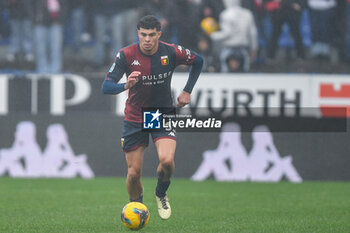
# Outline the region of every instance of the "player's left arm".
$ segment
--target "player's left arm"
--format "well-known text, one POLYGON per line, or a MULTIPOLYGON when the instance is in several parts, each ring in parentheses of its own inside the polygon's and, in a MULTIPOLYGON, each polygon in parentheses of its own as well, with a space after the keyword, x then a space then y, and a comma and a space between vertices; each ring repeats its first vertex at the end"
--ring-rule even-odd
POLYGON ((190 95, 198 79, 202 69, 203 65, 203 59, 200 55, 193 52, 187 49, 184 49, 180 46, 176 47, 177 61, 180 64, 191 65, 190 71, 189 73, 189 77, 185 86, 183 90, 180 94, 177 99, 178 103, 177 104, 178 107, 182 107, 190 103, 190 95))

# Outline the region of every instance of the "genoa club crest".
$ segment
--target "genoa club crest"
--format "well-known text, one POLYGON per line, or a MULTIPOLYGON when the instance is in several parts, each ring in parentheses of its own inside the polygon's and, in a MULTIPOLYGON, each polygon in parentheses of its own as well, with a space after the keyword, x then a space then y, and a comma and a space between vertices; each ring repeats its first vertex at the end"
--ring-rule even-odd
POLYGON ((164 65, 168 65, 169 63, 169 61, 168 56, 161 56, 161 64, 164 65))

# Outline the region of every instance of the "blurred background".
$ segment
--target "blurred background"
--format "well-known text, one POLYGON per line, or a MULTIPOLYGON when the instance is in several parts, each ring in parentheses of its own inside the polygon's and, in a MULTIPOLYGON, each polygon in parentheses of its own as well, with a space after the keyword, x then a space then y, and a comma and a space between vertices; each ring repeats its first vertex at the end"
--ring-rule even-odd
POLYGON ((130 0, 126 1, 120 0, 0 0, 0 73, 23 71, 44 73, 77 72, 105 72, 113 62, 113 58, 119 49, 137 41, 136 32, 136 23, 142 15, 153 14, 159 18, 163 27, 162 41, 179 44, 203 55, 206 61, 204 72, 280 72, 345 73, 349 72, 350 48, 350 0, 226 0, 130 0))
MULTIPOLYGON (((119 49, 137 41, 136 25, 141 16, 150 14, 157 15, 162 25, 162 41, 179 44, 204 56, 203 71, 192 93, 191 105, 181 111, 194 117, 199 108, 217 118, 235 112, 234 116, 225 118, 223 128, 228 128, 230 132, 179 132, 176 161, 177 169, 175 176, 202 180, 213 178, 222 181, 263 181, 276 182, 282 180, 297 182, 305 180, 350 180, 350 135, 348 126, 350 114, 350 0, 126 0, 0 0, 0 176, 23 177, 64 177, 125 176, 127 169, 120 143, 126 92, 114 96, 102 95, 101 84, 119 49)), ((174 101, 183 88, 188 76, 187 67, 178 67, 172 80, 172 89, 174 101)), ((154 146, 150 143, 143 171, 144 176, 153 177, 158 162, 154 146)))

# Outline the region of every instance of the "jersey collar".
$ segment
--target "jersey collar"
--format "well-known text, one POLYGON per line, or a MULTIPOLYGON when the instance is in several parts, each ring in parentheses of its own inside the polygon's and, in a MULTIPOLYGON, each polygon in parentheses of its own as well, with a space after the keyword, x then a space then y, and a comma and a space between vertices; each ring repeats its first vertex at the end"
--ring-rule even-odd
POLYGON ((147 57, 151 57, 158 54, 159 52, 161 43, 158 41, 158 50, 152 55, 148 55, 142 52, 142 50, 140 49, 140 45, 138 42, 137 46, 138 50, 142 55, 147 57))

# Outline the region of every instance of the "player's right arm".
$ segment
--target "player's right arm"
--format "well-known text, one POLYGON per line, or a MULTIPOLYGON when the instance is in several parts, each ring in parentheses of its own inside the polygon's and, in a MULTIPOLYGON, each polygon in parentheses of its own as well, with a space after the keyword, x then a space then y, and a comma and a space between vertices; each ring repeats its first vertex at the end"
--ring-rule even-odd
POLYGON ((120 93, 128 89, 129 89, 135 85, 137 81, 137 78, 141 73, 137 71, 132 72, 128 77, 126 83, 119 83, 120 80, 123 76, 125 72, 126 74, 127 66, 126 59, 124 54, 123 51, 119 51, 117 55, 115 61, 107 74, 105 79, 102 85, 102 92, 105 94, 113 94, 115 95, 120 93))
POLYGON ((137 71, 133 71, 128 77, 127 81, 124 86, 125 89, 129 89, 135 85, 137 81, 137 77, 141 75, 141 72, 137 71))

